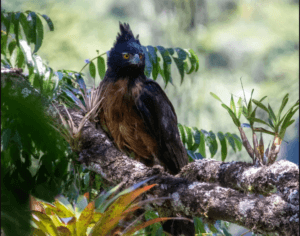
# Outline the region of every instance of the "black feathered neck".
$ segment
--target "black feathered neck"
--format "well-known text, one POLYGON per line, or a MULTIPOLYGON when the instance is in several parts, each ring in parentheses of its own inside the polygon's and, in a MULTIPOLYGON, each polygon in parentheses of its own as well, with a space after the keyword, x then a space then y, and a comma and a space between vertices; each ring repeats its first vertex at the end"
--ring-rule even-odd
POLYGON ((129 24, 124 23, 123 25, 120 21, 119 23, 120 25, 120 29, 121 33, 118 33, 116 42, 114 43, 114 47, 117 44, 121 44, 130 41, 134 41, 140 45, 141 45, 138 38, 139 36, 138 34, 135 38, 130 28, 129 24))

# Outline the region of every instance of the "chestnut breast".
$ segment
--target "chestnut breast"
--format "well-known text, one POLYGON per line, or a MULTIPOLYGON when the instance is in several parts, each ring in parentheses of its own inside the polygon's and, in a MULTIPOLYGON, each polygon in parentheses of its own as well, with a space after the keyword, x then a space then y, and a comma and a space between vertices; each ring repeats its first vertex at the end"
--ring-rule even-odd
POLYGON ((133 152, 135 158, 149 166, 153 166, 154 158, 157 154, 158 149, 156 141, 149 133, 142 118, 139 113, 135 104, 135 99, 137 99, 144 84, 140 81, 135 82, 132 86, 128 87, 128 79, 120 79, 115 82, 108 82, 101 84, 101 97, 103 98, 99 115, 101 122, 105 122, 106 127, 120 150, 133 152))

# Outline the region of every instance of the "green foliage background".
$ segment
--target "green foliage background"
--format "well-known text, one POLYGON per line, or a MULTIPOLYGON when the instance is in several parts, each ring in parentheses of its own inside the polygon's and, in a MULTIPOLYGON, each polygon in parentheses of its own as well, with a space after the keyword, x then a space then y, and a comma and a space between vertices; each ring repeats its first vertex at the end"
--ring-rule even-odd
MULTIPOLYGON (((140 35, 140 40, 143 45, 160 45, 168 47, 192 48, 199 57, 200 67, 197 73, 187 76, 180 87, 180 77, 176 68, 172 67, 174 71, 173 78, 174 86, 170 85, 165 89, 175 107, 180 123, 189 126, 212 131, 233 132, 231 120, 224 109, 220 109, 220 105, 210 97, 209 92, 214 92, 224 101, 229 101, 231 94, 237 97, 243 95, 240 83, 240 76, 243 81, 247 99, 249 99, 252 88, 255 89, 254 98, 258 99, 267 94, 267 102, 272 101, 271 105, 277 105, 286 93, 290 93, 290 100, 295 101, 299 95, 299 53, 299 5, 297 1, 288 0, 282 1, 237 1, 163 0, 134 0, 102 1, 90 0, 88 4, 84 1, 75 1, 68 0, 58 1, 50 0, 32 1, 4 0, 1 7, 9 11, 22 11, 29 10, 46 13, 52 20, 55 26, 55 32, 47 32, 39 55, 44 59, 56 70, 61 69, 80 70, 85 63, 84 59, 91 59, 97 55, 96 50, 101 53, 110 50, 118 32, 118 21, 130 23, 133 32, 140 35)), ((298 138, 295 122, 286 135, 286 142, 298 138)), ((247 156, 245 152, 235 154, 232 152, 230 156, 235 160, 247 156)), ((87 84, 99 84, 99 78, 94 81, 90 79, 87 84)), ((159 77, 158 82, 163 86, 163 80, 159 77)), ((269 137, 265 137, 267 144, 269 137)), ((90 73, 85 69, 85 73, 90 73)), ((219 153, 217 158, 221 158, 219 153)))

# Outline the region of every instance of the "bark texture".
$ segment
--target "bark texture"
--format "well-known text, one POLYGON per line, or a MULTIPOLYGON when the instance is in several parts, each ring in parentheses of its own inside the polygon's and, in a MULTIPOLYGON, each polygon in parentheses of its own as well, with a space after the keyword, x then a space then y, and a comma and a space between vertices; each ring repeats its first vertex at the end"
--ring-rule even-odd
MULTIPOLYGON (((285 160, 279 161, 270 166, 256 167, 249 163, 239 162, 231 162, 227 163, 209 159, 199 160, 185 166, 179 174, 175 176, 165 172, 161 166, 148 167, 141 163, 130 158, 116 148, 114 144, 100 128, 96 129, 94 124, 87 121, 82 131, 81 144, 81 150, 79 154, 79 160, 84 163, 92 170, 101 175, 112 184, 117 184, 123 182, 125 188, 148 178, 155 176, 148 184, 155 183, 159 184, 146 194, 144 198, 161 197, 172 197, 152 205, 162 216, 174 215, 186 217, 203 217, 206 222, 212 223, 216 220, 222 220, 234 223, 245 227, 256 233, 276 233, 280 235, 299 235, 299 169, 297 165, 285 160)), ((83 116, 80 111, 70 110, 71 115, 75 123, 79 124, 83 116)), ((64 113, 63 109, 59 110, 64 113)))

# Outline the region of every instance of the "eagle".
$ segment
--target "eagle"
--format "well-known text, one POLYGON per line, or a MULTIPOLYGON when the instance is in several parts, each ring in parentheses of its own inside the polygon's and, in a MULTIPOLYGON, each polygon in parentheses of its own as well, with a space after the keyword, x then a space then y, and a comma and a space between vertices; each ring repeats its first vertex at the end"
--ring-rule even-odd
MULTIPOLYGON (((120 23, 120 32, 117 36, 116 41, 109 52, 107 63, 107 70, 104 78, 99 86, 100 96, 102 100, 99 111, 99 118, 100 124, 113 140, 118 148, 146 165, 151 167, 157 164, 162 165, 169 173, 174 175, 180 172, 181 168, 188 164, 188 160, 187 153, 180 138, 177 123, 177 117, 173 106, 167 96, 158 83, 146 77, 144 73, 145 65, 145 52, 141 45, 138 36, 134 37, 129 25, 120 23)), ((194 227, 193 223, 185 221, 170 220, 163 223, 163 230, 175 235, 195 235, 194 227)))
POLYGON ((132 156, 137 160, 151 167, 157 164, 161 164, 170 174, 176 174, 180 171, 182 167, 188 164, 188 159, 186 151, 180 138, 177 123, 177 117, 173 106, 167 96, 158 83, 153 80, 146 77, 144 72, 145 66, 145 52, 141 45, 138 36, 134 37, 129 25, 120 23, 120 32, 117 37, 116 41, 110 51, 107 62, 107 70, 104 78, 100 84, 100 96, 102 100, 99 112, 99 118, 101 125, 109 134, 119 149, 132 156))

